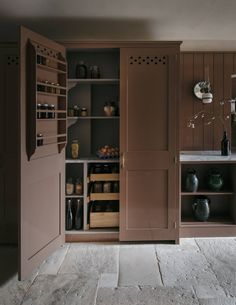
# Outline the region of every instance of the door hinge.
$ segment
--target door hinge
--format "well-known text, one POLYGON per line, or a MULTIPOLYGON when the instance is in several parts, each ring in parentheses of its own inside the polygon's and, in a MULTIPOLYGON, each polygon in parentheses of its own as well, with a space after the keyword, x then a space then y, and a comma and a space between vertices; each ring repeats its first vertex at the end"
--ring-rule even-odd
POLYGON ((178 157, 176 156, 174 156, 174 163, 178 163, 178 157))

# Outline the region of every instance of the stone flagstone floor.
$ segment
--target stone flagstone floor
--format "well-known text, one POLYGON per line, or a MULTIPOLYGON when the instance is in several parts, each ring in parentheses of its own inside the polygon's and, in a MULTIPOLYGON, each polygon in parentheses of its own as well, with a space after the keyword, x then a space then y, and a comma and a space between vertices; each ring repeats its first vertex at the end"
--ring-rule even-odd
POLYGON ((144 305, 236 305, 236 238, 218 238, 216 239, 181 239, 180 245, 166 244, 82 243, 66 244, 45 261, 41 265, 27 281, 17 282, 17 249, 13 247, 6 247, 0 246, 0 305, 144 305))

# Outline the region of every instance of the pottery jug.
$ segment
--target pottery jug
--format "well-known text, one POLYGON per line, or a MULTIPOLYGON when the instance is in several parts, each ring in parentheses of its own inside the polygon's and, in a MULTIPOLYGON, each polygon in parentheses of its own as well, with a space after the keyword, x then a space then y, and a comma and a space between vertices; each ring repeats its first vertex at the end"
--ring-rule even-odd
POLYGON ((196 192, 198 188, 198 179, 196 173, 197 172, 193 169, 189 169, 186 176, 185 185, 185 190, 189 192, 196 192))
POLYGON ((210 200, 206 197, 199 197, 197 198, 196 198, 192 206, 193 208, 193 213, 196 220, 201 221, 207 221, 210 215, 210 200))
POLYGON ((210 171, 208 177, 208 185, 210 189, 210 190, 214 191, 218 191, 223 187, 223 183, 224 183, 222 175, 216 170, 215 171, 214 169, 210 171))

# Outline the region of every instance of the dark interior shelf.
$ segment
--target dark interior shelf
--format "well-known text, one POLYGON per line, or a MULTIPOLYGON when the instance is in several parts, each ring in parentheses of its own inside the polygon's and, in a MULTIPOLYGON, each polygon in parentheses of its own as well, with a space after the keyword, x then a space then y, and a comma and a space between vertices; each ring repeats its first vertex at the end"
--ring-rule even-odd
POLYGON ((203 222, 195 220, 193 217, 182 217, 181 226, 202 227, 215 226, 236 225, 233 220, 233 219, 229 217, 231 216, 213 217, 214 216, 210 217, 208 221, 203 222))
POLYGON ((203 191, 191 192, 184 192, 186 191, 181 192, 181 195, 184 196, 194 196, 207 195, 211 196, 218 195, 233 195, 234 193, 234 192, 230 190, 226 190, 214 192, 215 191, 201 190, 203 191))

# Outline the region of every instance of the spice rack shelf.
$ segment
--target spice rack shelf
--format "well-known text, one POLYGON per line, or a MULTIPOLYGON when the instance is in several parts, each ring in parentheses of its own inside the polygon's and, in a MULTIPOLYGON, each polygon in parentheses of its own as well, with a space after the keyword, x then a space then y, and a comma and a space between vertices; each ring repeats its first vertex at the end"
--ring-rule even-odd
POLYGON ((88 178, 88 182, 97 181, 119 181, 119 174, 117 173, 112 173, 110 174, 90 174, 90 176, 88 178))
POLYGON ((26 96, 27 100, 27 140, 27 154, 29 161, 35 153, 37 158, 47 155, 57 154, 61 152, 65 146, 67 142, 67 83, 66 79, 67 75, 67 65, 66 60, 61 53, 38 44, 33 41, 29 40, 27 46, 27 74, 31 76, 27 78, 27 92, 26 96), (37 105, 44 104, 52 105, 56 110, 52 109, 52 110, 47 109, 43 110, 37 109, 37 105), (40 80, 50 80, 50 83, 43 82, 40 80), (55 90, 55 92, 43 92, 47 90, 55 90), (44 113, 45 117, 40 118, 40 114, 44 113), (50 114, 51 117, 46 118, 50 114), (37 89, 41 86, 40 90, 37 89))
POLYGON ((53 72, 60 74, 67 74, 67 73, 66 71, 51 67, 41 64, 37 64, 37 69, 41 69, 46 71, 53 72))

